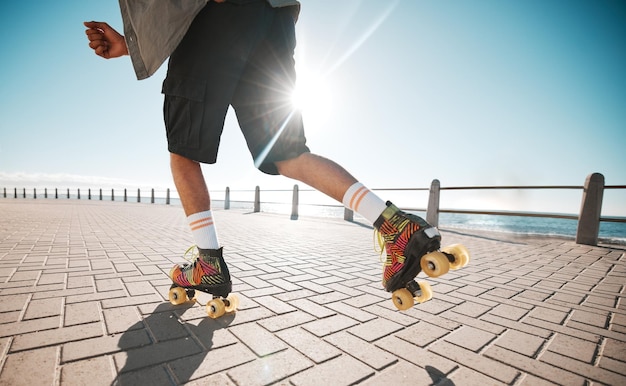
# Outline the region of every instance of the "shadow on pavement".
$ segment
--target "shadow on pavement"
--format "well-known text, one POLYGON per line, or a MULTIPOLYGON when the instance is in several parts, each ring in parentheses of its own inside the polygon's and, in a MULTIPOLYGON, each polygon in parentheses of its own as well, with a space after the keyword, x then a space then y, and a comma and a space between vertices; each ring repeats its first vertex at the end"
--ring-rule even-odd
POLYGON ((234 314, 227 314, 217 320, 211 319, 204 313, 204 307, 198 307, 197 303, 188 302, 183 305, 175 306, 165 303, 158 305, 152 313, 123 333, 117 345, 124 351, 113 356, 119 373, 111 385, 161 385, 182 384, 188 382, 204 360, 210 350, 227 344, 223 339, 219 342, 214 342, 216 332, 227 327, 234 320, 234 314), (183 315, 190 320, 184 320, 179 316, 183 315), (176 378, 172 380, 171 373, 176 378))

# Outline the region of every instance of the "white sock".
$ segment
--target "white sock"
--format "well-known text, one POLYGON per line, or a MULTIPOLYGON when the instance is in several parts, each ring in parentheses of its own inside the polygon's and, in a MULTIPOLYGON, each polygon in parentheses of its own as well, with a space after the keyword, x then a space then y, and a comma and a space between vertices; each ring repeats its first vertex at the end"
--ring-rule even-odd
POLYGON ((219 249, 220 247, 215 225, 212 217, 212 213, 210 210, 193 214, 187 217, 188 222, 191 229, 196 246, 201 249, 219 249))
POLYGON ((348 189, 344 195, 343 199, 343 203, 345 207, 350 209, 362 216, 373 224, 387 207, 385 202, 359 182, 357 182, 348 189))

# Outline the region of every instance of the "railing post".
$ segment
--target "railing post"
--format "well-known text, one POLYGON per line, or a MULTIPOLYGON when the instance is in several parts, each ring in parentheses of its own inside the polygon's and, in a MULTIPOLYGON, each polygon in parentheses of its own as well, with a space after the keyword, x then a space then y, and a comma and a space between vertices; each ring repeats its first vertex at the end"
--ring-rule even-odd
POLYGON ((230 208, 230 188, 228 187, 226 187, 225 193, 224 208, 225 210, 229 210, 230 208))
POLYGON ((291 219, 293 220, 297 220, 298 218, 299 195, 299 188, 297 184, 295 184, 293 188, 292 203, 291 219))
POLYGON ((137 202, 140 203, 141 201, 141 196, 140 189, 138 189, 137 192, 137 202))
POLYGON ((439 213, 440 189, 440 182, 438 179, 434 179, 431 184, 429 194, 429 198, 426 216, 426 220, 431 226, 438 227, 439 213))
POLYGON ((603 175, 599 173, 593 173, 587 177, 585 182, 576 236, 576 243, 595 246, 598 242, 599 229, 605 180, 603 175))
POLYGON ((166 205, 170 205, 170 190, 171 189, 167 188, 166 193, 166 205))
POLYGON ((151 203, 154 204, 155 202, 155 192, 153 187, 151 190, 151 203))
POLYGON ((256 186, 255 191, 254 210, 255 214, 256 213, 260 212, 260 187, 258 186, 256 186))

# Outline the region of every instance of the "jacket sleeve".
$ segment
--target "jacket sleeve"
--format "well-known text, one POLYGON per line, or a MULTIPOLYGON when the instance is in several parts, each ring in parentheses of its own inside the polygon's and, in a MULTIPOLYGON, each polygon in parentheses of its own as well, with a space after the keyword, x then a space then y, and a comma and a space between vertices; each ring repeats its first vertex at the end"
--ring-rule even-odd
POLYGON ((206 4, 209 0, 119 0, 124 28, 124 34, 133 66, 138 80, 145 79, 153 75, 176 48, 186 33, 194 18, 206 4))

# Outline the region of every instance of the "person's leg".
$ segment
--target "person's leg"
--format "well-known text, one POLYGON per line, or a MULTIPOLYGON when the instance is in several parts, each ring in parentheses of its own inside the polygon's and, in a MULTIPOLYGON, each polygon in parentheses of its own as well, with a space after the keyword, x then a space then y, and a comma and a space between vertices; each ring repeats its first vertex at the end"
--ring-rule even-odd
POLYGON ((187 218, 198 253, 194 260, 194 264, 176 265, 170 270, 170 277, 175 284, 184 287, 194 287, 205 290, 213 294, 225 297, 231 292, 231 282, 227 267, 223 259, 215 225, 210 207, 210 196, 199 163, 190 159, 170 152, 170 159, 172 175, 187 218))
POLYGON ((232 286, 228 268, 223 258, 211 212, 210 196, 199 163, 212 164, 216 162, 220 139, 229 105, 242 73, 248 62, 246 58, 259 42, 260 31, 267 28, 266 7, 265 2, 252 2, 243 6, 237 4, 209 2, 203 10, 197 15, 182 41, 170 57, 167 75, 163 85, 163 92, 165 96, 164 111, 171 162, 172 174, 199 253, 192 255, 191 264, 177 265, 170 271, 170 277, 177 286, 199 289, 220 296, 227 296, 232 286))
POLYGON ((201 249, 211 249, 216 250, 220 248, 216 227, 214 223, 210 205, 210 197, 199 162, 184 157, 170 152, 170 160, 172 175, 194 239, 195 245, 201 249))
POLYGON ((170 165, 173 179, 181 201, 186 217, 196 213, 211 210, 210 197, 201 168, 199 163, 188 158, 172 153, 170 153, 170 165))
POLYGON ((342 167, 333 161, 311 153, 305 153, 297 157, 289 160, 281 161, 275 163, 280 174, 287 177, 300 181, 341 202, 348 188, 358 182, 353 176, 342 167))
POLYGON ((419 269, 419 260, 423 254, 439 247, 439 234, 419 217, 404 213, 390 203, 384 201, 356 180, 350 173, 333 161, 311 154, 306 141, 301 113, 294 109, 290 99, 296 77, 293 56, 295 45, 294 17, 287 9, 273 10, 274 16, 272 27, 260 46, 250 58, 233 97, 232 104, 255 164, 260 170, 268 174, 280 174, 301 181, 333 198, 361 215, 373 224, 380 237, 381 243, 387 255, 383 272, 383 286, 390 292, 404 285, 403 281, 413 273, 413 267, 419 269))
POLYGON ((402 287, 408 281, 417 275, 419 271, 419 258, 426 253, 438 249, 440 244, 440 236, 438 231, 421 218, 417 216, 403 212, 389 202, 385 203, 376 195, 361 184, 341 166, 332 161, 310 153, 304 153, 298 157, 284 161, 276 162, 277 169, 282 175, 301 181, 338 201, 363 216, 371 222, 380 236, 386 255, 383 273, 383 286, 390 292, 402 287))

